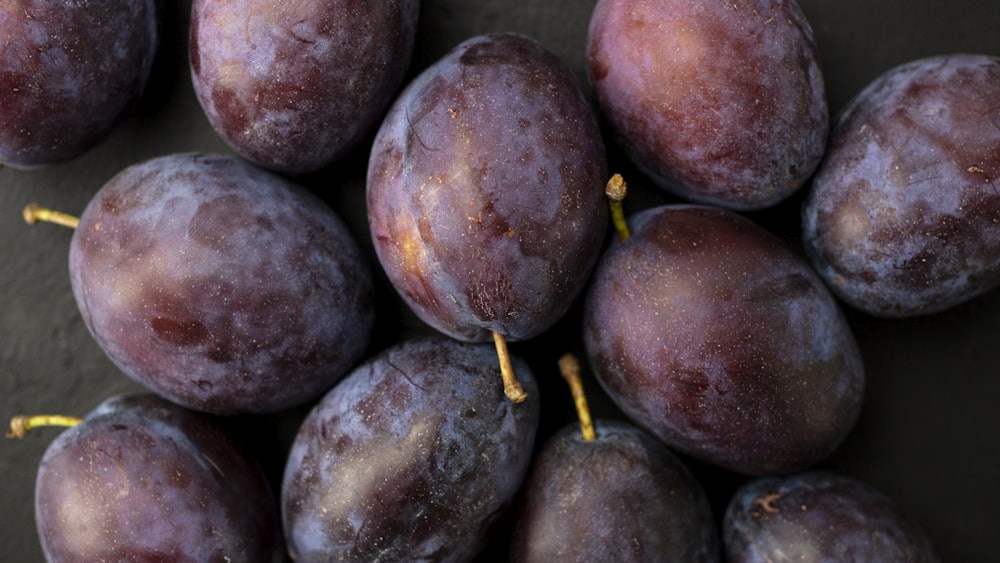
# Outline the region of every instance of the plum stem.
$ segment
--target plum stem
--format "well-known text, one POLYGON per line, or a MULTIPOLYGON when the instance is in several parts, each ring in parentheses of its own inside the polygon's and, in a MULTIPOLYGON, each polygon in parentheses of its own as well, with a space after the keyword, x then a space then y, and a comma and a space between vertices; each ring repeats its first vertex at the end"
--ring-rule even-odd
POLYGON ((493 331, 493 337, 499 360, 505 395, 515 403, 519 403, 525 400, 527 395, 515 375, 505 337, 497 331, 493 331))
POLYGON ((624 179, 620 174, 616 173, 609 180, 606 185, 606 195, 609 200, 612 221, 621 241, 625 241, 631 236, 626 221, 622 202, 626 196, 627 192, 627 185, 624 179))
POLYGON ((73 229, 77 228, 80 222, 79 218, 68 214, 42 207, 34 203, 30 203, 23 209, 23 218, 30 226, 40 221, 59 225, 73 229))
POLYGON ((6 435, 9 438, 24 438, 31 429, 42 427, 58 427, 67 428, 75 426, 82 422, 82 418, 60 415, 20 415, 12 418, 10 424, 10 428, 6 435))
POLYGON ((590 413, 582 383, 579 362, 573 354, 566 354, 560 358, 558 363, 561 375, 569 385, 580 422, 583 440, 592 441, 596 439, 596 435, 590 413))

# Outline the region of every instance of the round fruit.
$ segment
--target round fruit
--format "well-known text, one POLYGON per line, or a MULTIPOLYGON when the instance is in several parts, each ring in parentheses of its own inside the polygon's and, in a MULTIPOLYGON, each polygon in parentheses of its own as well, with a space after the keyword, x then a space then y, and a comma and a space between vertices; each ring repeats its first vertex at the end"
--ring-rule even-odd
POLYGON ((156 0, 95 0, 87 2, 28 1, 0 2, 0 164, 18 168, 35 168, 71 160, 102 142, 136 104, 144 90, 158 45, 158 20, 156 0))
POLYGON ((783 477, 764 478, 748 481, 735 492, 726 511, 723 523, 723 535, 727 561, 734 563, 767 563, 775 561, 809 561, 819 563, 837 563, 847 561, 870 561, 902 563, 936 563, 940 560, 928 538, 918 524, 906 517, 886 495, 867 484, 852 478, 825 471, 816 470, 783 477))
POLYGON ((284 552, 277 506, 262 470, 243 448, 223 427, 207 415, 192 412, 151 394, 115 397, 104 402, 80 423, 59 435, 46 451, 39 466, 36 485, 36 522, 46 561, 217 561, 280 562, 284 552))
POLYGON ((834 298, 804 260, 771 233, 747 219, 727 210, 693 205, 670 205, 647 209, 631 217, 631 237, 611 246, 601 259, 584 303, 584 342, 596 377, 625 414, 673 447, 703 461, 741 473, 754 474, 784 473, 810 466, 831 454, 852 428, 861 409, 864 381, 862 361, 855 339, 834 298))
POLYGON ((213 128, 238 153, 264 167, 283 172, 302 173, 315 171, 340 159, 373 133, 404 79, 414 45, 420 0, 301 0, 293 2, 266 0, 193 0, 189 48, 191 73, 195 92, 213 128))
POLYGON ((398 343, 355 370, 319 402, 301 425, 288 459, 282 490, 282 507, 285 533, 290 552, 296 561, 466 561, 480 551, 514 498, 529 466, 539 419, 538 389, 527 365, 515 359, 518 374, 529 396, 518 404, 505 398, 493 346, 462 343, 441 336, 398 343))
POLYGON ((906 317, 943 311, 1000 285, 1000 121, 1000 58, 984 55, 960 54, 919 59, 890 69, 861 91, 843 112, 834 129, 827 158, 817 173, 802 212, 804 243, 814 266, 836 295, 855 308, 880 317, 906 317))
POLYGON ((581 291, 597 258, 606 228, 607 208, 603 194, 606 172, 604 147, 593 113, 568 69, 532 39, 509 34, 477 36, 463 43, 416 78, 392 107, 376 138, 368 170, 367 200, 371 232, 378 257, 393 285, 420 318, 446 335, 465 341, 488 341, 495 332, 513 341, 535 337, 560 319, 581 291))
POLYGON ((371 270, 347 227, 329 207, 302 188, 238 159, 226 156, 185 153, 156 158, 124 169, 99 190, 85 209, 71 243, 69 261, 72 289, 87 327, 112 361, 130 376, 160 394, 193 409, 222 414, 275 412, 317 398, 353 367, 365 353, 374 322, 373 283, 371 270))
POLYGON ((587 47, 590 76, 601 108, 615 136, 632 160, 662 187, 686 199, 740 210, 763 209, 787 198, 810 177, 824 154, 829 123, 825 88, 813 32, 797 4, 791 0, 749 0, 733 2, 694 0, 599 0, 592 13, 587 47))
POLYGON ((512 560, 526 563, 559 561, 718 562, 721 551, 718 533, 706 493, 685 464, 658 439, 625 422, 597 420, 595 424, 595 438, 589 441, 582 436, 578 424, 566 427, 550 437, 536 456, 522 489, 511 542, 512 560))

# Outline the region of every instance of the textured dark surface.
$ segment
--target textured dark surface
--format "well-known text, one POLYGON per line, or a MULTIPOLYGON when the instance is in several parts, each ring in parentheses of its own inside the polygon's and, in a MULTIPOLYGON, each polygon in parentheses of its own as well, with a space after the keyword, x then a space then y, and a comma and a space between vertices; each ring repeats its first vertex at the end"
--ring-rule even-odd
MULTIPOLYGON (((994 291, 952 310, 922 319, 888 322, 848 310, 869 373, 866 399, 857 427, 825 466, 861 478, 881 489, 925 528, 945 561, 993 561, 1000 506, 1000 413, 995 404, 1000 394, 1000 350, 995 343, 1000 330, 1000 292, 994 291)), ((101 146, 73 162, 37 171, 0 170, 0 257, 0 294, 4 299, 0 322, 0 417, 23 412, 57 412, 82 416, 111 394, 138 388, 115 369, 87 333, 70 292, 67 259, 71 232, 51 225, 26 226, 19 216, 23 206, 32 200, 78 214, 103 183, 129 163, 168 153, 193 150, 229 152, 210 128, 194 96, 185 57, 188 0, 166 3, 163 46, 146 96, 135 114, 101 146)), ((913 0, 909 2, 801 0, 802 8, 816 32, 832 113, 881 72, 897 64, 932 54, 965 51, 1000 55, 1000 4, 993 0, 913 0)), ((492 31, 517 31, 535 37, 567 62, 580 79, 584 80, 584 46, 592 0, 508 1, 424 0, 411 76, 472 35, 492 31)), ((31 563, 41 560, 33 518, 34 476, 43 451, 58 431, 42 430, 22 441, 0 442, 0 506, 4 507, 0 535, 3 561, 31 563)), ((544 393, 540 439, 573 419, 572 401, 556 373, 556 359, 566 351, 580 352, 578 310, 540 339, 512 345, 512 351, 528 359, 544 393)), ((364 202, 365 146, 344 163, 301 179, 338 210, 370 253, 364 202)), ((248 438, 272 478, 279 478, 289 441, 304 413, 302 409, 272 417, 232 420, 248 438)), ((428 331, 399 304, 382 278, 375 348, 382 348, 401 336, 428 331)), ((632 193, 625 207, 630 213, 668 199, 626 163, 619 150, 609 146, 611 169, 627 175, 632 193)), ((750 215, 792 243, 798 245, 798 198, 772 209, 750 215)), ((718 513, 741 478, 693 464, 696 474, 705 481, 718 513)), ((615 416, 615 412, 588 379, 594 416, 615 416)))

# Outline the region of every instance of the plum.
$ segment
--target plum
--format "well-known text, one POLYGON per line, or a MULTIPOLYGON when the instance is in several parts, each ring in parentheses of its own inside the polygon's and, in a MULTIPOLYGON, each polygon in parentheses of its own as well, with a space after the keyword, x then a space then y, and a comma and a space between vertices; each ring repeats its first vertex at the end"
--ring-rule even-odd
POLYGON ((39 465, 36 484, 35 515, 41 544, 47 561, 141 561, 186 562, 211 561, 282 562, 284 550, 278 508, 264 472, 242 444, 217 419, 181 407, 150 393, 111 397, 91 412, 83 421, 60 434, 47 449, 39 465))
POLYGON ((373 133, 405 78, 414 45, 420 0, 311 0, 288 2, 265 0, 193 0, 190 39, 190 66, 195 92, 213 128, 237 153, 266 168, 289 173, 312 172, 341 159, 373 133))
POLYGON ((825 87, 815 40, 809 24, 794 0, 705 1, 701 0, 599 0, 591 16, 587 46, 589 74, 602 112, 617 140, 634 162, 664 189, 687 200, 739 210, 754 210, 772 206, 789 197, 812 175, 824 153, 829 125, 825 87))
POLYGON ((874 487, 860 480, 826 470, 811 470, 787 476, 751 479, 736 490, 727 508, 723 522, 723 538, 727 561, 734 563, 761 563, 777 561, 808 561, 817 563, 862 562, 897 563, 936 563, 940 561, 934 547, 918 523, 904 515, 890 498, 874 487))
POLYGON ((219 414, 276 412, 318 398, 363 358, 374 326, 374 289, 371 268, 349 229, 331 208, 300 186, 235 157, 196 153, 182 153, 158 157, 130 166, 108 181, 88 203, 71 242, 69 260, 72 290, 87 328, 110 358, 126 374, 160 394, 193 409, 219 414))
POLYGON ((60 163, 76 158, 105 140, 134 107, 143 93, 159 43, 157 0, 98 0, 87 2, 54 2, 50 0, 22 0, 0 3, 0 102, 0 163, 15 168, 37 168, 60 163))
POLYGON ((522 490, 523 501, 519 506, 511 545, 512 561, 525 562, 576 561, 707 562, 720 560, 720 544, 707 495, 686 465, 661 441, 633 425, 618 420, 595 420, 596 439, 589 441, 582 438, 577 424, 565 427, 549 438, 535 459, 522 490))
POLYGON ((711 562, 720 560, 721 550, 718 532, 706 492, 684 462, 656 438, 631 424, 611 419, 591 421, 574 357, 568 354, 559 361, 577 399, 580 423, 564 427, 548 438, 535 456, 520 493, 511 540, 511 560, 523 563, 561 561, 711 562))
POLYGON ((836 121, 827 157, 817 173, 802 209, 803 240, 811 262, 834 293, 852 307, 878 317, 897 318, 938 313, 982 294, 1000 284, 1000 102, 1000 57, 974 54, 938 55, 905 63, 887 70, 856 95, 836 121))
POLYGON ((353 371, 317 403, 301 425, 287 460, 281 494, 282 517, 290 554, 295 561, 466 561, 476 555, 495 531, 497 523, 508 510, 529 466, 540 414, 537 386, 527 365, 515 358, 516 372, 529 396, 518 404, 506 399, 499 381, 495 352, 491 346, 460 342, 438 335, 398 342, 353 371))
POLYGON ((377 256, 394 287, 419 318, 449 337, 472 342, 487 341, 496 334, 511 342, 535 337, 560 319, 582 291, 598 255, 607 226, 607 208, 603 196, 607 168, 603 142, 594 114, 571 73, 559 60, 531 38, 508 33, 477 36, 463 42, 413 80, 392 107, 375 138, 368 169, 367 194, 369 222, 377 256))
POLYGON ((774 234, 737 213, 709 206, 673 204, 650 208, 629 217, 630 238, 612 244, 601 258, 584 301, 583 340, 595 376, 613 400, 629 418, 680 451, 702 461, 742 474, 778 474, 805 468, 829 456, 853 428, 862 405, 864 377, 862 358, 853 334, 838 304, 804 259, 774 234))

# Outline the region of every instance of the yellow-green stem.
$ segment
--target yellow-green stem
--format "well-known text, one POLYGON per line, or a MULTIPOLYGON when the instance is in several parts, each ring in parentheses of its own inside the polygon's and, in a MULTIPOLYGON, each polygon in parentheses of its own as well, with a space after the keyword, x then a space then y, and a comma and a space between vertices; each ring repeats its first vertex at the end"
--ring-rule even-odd
POLYGON ((505 337, 497 331, 493 331, 493 336, 499 360, 505 395, 512 401, 516 403, 520 403, 526 399, 527 395, 523 388, 517 379, 516 379, 505 337))
POLYGON ((42 427, 56 427, 67 428, 75 426, 82 422, 82 418, 60 415, 20 415, 12 418, 7 436, 9 438, 24 438, 31 429, 42 427))
POLYGON ((596 435, 590 414, 580 374, 580 367, 576 357, 571 354, 567 354, 560 358, 559 363, 560 372, 569 385, 580 422, 582 436, 585 441, 591 441, 596 439, 596 435))
POLYGON ((609 204, 611 213, 611 219, 621 241, 627 240, 630 236, 630 234, 625 217, 622 202, 626 196, 627 192, 627 185, 622 175, 615 173, 607 183, 606 188, 606 195, 609 200, 609 204))
POLYGON ((68 214, 42 207, 34 203, 30 203, 23 209, 23 218, 29 224, 34 224, 40 221, 59 225, 73 229, 77 228, 79 224, 79 218, 68 214))

